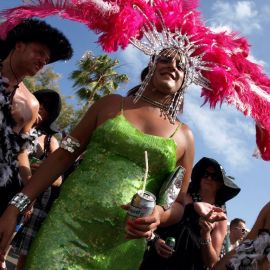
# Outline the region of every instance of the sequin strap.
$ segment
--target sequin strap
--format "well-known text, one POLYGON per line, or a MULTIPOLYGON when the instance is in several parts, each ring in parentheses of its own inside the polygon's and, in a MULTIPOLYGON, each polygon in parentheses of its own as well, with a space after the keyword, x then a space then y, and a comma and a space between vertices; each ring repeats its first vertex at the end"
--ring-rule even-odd
POLYGON ((171 135, 170 138, 172 138, 177 132, 181 127, 182 125, 182 123, 179 123, 175 130, 171 135))
POLYGON ((80 147, 80 144, 78 140, 70 135, 67 135, 62 141, 60 147, 61 148, 68 151, 68 152, 73 153, 80 147))

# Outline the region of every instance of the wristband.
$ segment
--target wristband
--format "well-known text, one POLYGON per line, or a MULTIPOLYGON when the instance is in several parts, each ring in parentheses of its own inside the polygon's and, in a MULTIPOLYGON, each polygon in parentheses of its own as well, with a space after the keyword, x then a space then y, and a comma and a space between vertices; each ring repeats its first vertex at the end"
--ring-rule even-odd
POLYGON ((13 197, 9 203, 9 205, 13 205, 18 209, 20 214, 22 214, 29 205, 30 205, 31 201, 28 196, 20 192, 13 197))
POLYGON ((200 245, 205 246, 206 246, 210 245, 211 241, 211 238, 209 238, 205 240, 201 239, 200 240, 200 245))

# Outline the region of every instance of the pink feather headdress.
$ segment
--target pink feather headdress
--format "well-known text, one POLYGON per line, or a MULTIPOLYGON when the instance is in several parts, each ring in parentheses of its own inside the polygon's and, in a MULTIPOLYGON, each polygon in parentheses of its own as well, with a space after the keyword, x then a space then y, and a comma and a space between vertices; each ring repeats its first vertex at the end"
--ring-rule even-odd
POLYGON ((252 116, 256 123, 257 136, 256 140, 261 156, 265 160, 270 160, 270 80, 263 72, 262 67, 248 59, 249 53, 249 45, 246 39, 233 32, 214 32, 203 23, 200 12, 197 10, 198 4, 197 0, 89 0, 31 0, 21 6, 11 9, 2 11, 0 15, 6 18, 0 29, 0 36, 3 40, 7 32, 24 19, 32 17, 45 17, 51 15, 58 15, 63 18, 81 22, 100 35, 98 40, 103 49, 108 52, 116 51, 119 47, 123 49, 131 43, 149 55, 157 54, 161 50, 169 45, 168 37, 174 39, 174 45, 185 51, 190 60, 190 83, 196 83, 202 87, 201 94, 213 109, 219 103, 226 102, 233 105, 246 115, 252 116), (152 46, 159 44, 155 48, 149 51, 152 46), (188 48, 192 44, 194 45, 188 48))

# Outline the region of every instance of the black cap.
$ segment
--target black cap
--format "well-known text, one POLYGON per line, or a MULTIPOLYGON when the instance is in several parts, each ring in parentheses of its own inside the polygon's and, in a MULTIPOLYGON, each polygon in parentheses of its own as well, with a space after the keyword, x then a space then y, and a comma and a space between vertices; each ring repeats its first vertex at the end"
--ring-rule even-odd
POLYGON ((49 48, 50 52, 50 58, 49 63, 51 63, 60 60, 67 60, 71 58, 73 51, 70 43, 64 35, 60 31, 53 27, 48 24, 44 21, 36 19, 24 19, 21 23, 17 25, 8 32, 5 40, 0 40, 0 56, 2 60, 6 58, 11 50, 14 48, 16 43, 20 41, 25 42, 39 42, 45 45, 49 48))
POLYGON ((192 192, 198 192, 200 187, 200 182, 206 168, 210 166, 213 167, 218 175, 218 178, 223 184, 216 194, 216 200, 217 204, 222 205, 227 201, 231 199, 237 195, 240 191, 241 189, 233 182, 234 178, 230 176, 226 175, 226 173, 223 167, 215 160, 211 158, 205 157, 202 158, 202 159, 197 162, 193 168, 191 177, 191 181, 189 191, 192 192))

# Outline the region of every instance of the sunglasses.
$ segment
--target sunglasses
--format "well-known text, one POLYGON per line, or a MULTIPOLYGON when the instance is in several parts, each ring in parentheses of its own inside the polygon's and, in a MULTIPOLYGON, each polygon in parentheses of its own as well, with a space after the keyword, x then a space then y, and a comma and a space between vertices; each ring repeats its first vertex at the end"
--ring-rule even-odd
POLYGON ((202 177, 205 178, 211 177, 211 179, 215 181, 219 181, 217 174, 214 172, 213 173, 208 171, 205 171, 202 177))
POLYGON ((160 55, 157 57, 157 61, 158 63, 167 64, 172 63, 175 59, 176 63, 176 67, 179 71, 183 71, 185 70, 185 66, 184 63, 181 62, 181 60, 178 60, 174 57, 164 55, 160 55))
POLYGON ((236 229, 241 230, 241 233, 244 234, 248 231, 244 228, 239 227, 235 227, 236 229))

